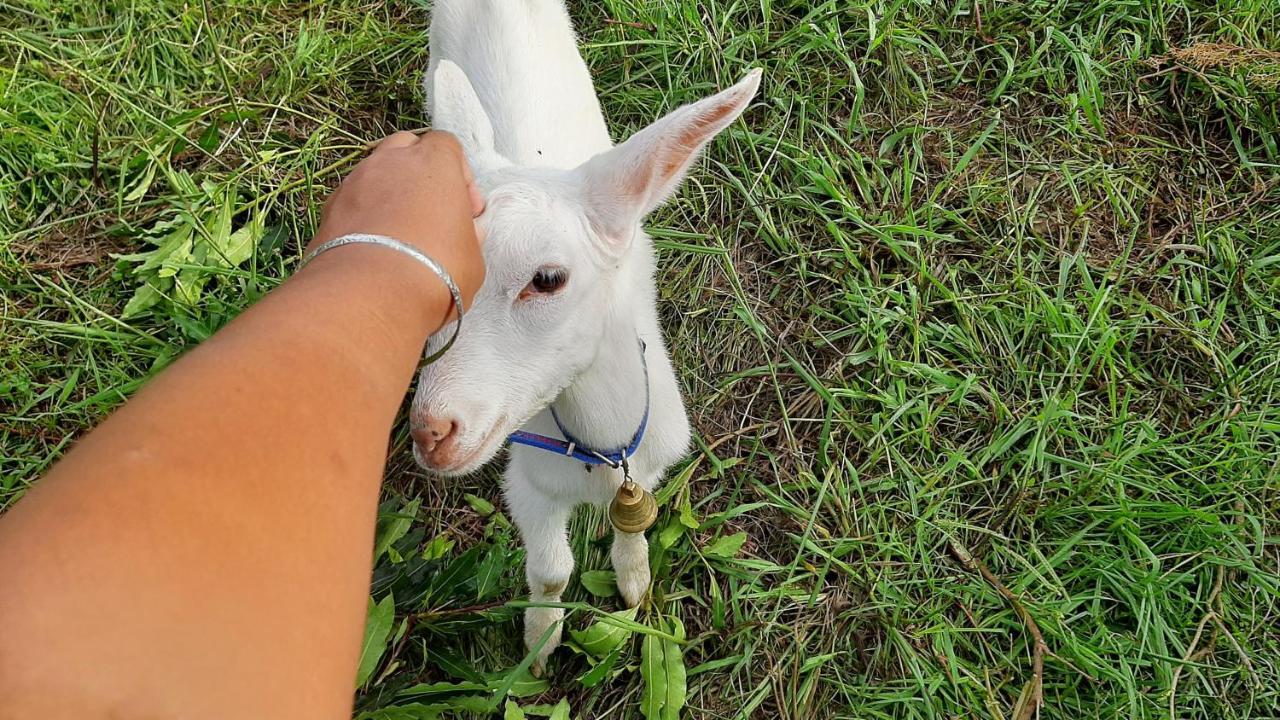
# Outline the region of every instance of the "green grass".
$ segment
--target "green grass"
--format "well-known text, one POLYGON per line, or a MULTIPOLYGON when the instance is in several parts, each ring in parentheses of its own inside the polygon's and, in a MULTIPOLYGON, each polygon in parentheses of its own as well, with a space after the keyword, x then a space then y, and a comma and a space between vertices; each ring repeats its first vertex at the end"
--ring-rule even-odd
MULTIPOLYGON (((527 707, 567 701, 576 717, 637 717, 657 683, 639 671, 644 656, 678 649, 687 672, 687 718, 1013 718, 1028 701, 1036 652, 1024 611, 1042 632, 1044 718, 1210 718, 1280 717, 1280 54, 1280 6, 1272 0, 1128 0, 740 2, 609 0, 572 5, 588 61, 616 136, 761 66, 767 71, 758 102, 715 145, 678 197, 649 222, 661 251, 662 313, 698 434, 698 449, 672 474, 654 541, 655 593, 597 684, 582 678, 602 654, 559 650, 545 685, 520 676, 521 550, 501 512, 494 471, 447 485, 424 477, 411 463, 402 427, 393 443, 373 598, 383 603, 357 711, 381 718, 485 714, 494 692, 510 688, 527 707)), ((293 268, 325 195, 369 139, 424 124, 418 80, 426 64, 426 8, 407 2, 217 2, 0 0, 0 509, 13 503, 73 441, 176 355, 210 334, 293 268), (159 290, 125 309, 146 281, 159 290)), ((572 529, 581 572, 608 568, 600 518, 583 514, 572 529)), ((567 595, 575 630, 618 604, 574 584, 567 595)))

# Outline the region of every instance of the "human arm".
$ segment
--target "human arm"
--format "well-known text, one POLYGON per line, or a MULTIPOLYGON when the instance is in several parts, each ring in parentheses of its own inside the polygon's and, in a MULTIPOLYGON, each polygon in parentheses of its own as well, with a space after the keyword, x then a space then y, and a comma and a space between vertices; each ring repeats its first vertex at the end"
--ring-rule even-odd
MULTIPOLYGON (((452 310, 449 292, 427 268, 391 249, 349 245, 323 254, 215 335, 168 368, 70 451, 0 522, 0 717, 347 718, 367 597, 378 492, 390 429, 429 334, 440 327, 452 310)), ((472 218, 481 210, 456 141, 447 136, 398 134, 388 139, 357 168, 331 199, 313 244, 350 232, 385 234, 417 246, 447 267, 468 301, 484 278, 472 218)))

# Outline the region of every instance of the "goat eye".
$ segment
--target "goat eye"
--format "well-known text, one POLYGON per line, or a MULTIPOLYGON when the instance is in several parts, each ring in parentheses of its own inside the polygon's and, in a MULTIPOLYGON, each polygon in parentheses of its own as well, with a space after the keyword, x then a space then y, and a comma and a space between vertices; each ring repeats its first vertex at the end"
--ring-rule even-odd
POLYGON ((555 292, 562 288, 567 281, 568 273, 564 268, 541 268, 536 271, 527 289, 539 293, 547 294, 555 292))

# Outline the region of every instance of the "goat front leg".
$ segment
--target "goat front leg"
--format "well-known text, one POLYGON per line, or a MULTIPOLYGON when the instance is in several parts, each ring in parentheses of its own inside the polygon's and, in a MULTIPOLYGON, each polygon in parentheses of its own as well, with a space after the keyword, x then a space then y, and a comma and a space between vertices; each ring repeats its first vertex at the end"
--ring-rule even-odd
POLYGON ((651 580, 647 540, 644 532, 634 533, 623 532, 615 528, 611 552, 611 560, 616 576, 616 583, 628 607, 636 607, 641 603, 649 589, 651 580))
MULTIPOLYGON (((507 477, 506 496, 511 515, 522 536, 526 550, 526 574, 532 602, 559 602, 574 569, 574 560, 567 536, 567 525, 572 507, 548 497, 518 477, 507 477)), ((548 656, 561 643, 563 608, 532 607, 526 609, 524 635, 526 647, 531 651, 537 649, 538 654, 533 666, 535 677, 543 674, 548 656), (545 643, 538 647, 545 633, 553 628, 545 643)))

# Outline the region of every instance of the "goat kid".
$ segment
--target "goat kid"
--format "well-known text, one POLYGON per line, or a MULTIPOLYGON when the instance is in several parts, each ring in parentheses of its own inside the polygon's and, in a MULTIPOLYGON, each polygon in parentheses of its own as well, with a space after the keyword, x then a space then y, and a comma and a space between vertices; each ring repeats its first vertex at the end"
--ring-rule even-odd
MULTIPOLYGON (((759 69, 725 91, 676 110, 614 147, 562 0, 436 0, 432 16, 429 66, 425 80, 432 125, 459 136, 488 205, 480 220, 487 273, 453 349, 422 371, 410 415, 415 457, 424 468, 443 476, 471 473, 496 455, 516 429, 558 438, 562 430, 590 448, 625 448, 643 427, 643 439, 628 460, 632 480, 652 492, 669 466, 685 454, 691 436, 688 421, 657 318, 654 249, 640 222, 674 192, 702 148, 742 113, 759 87, 759 69)), ((606 508, 623 481, 623 471, 513 444, 502 484, 507 504, 527 548, 526 573, 533 602, 559 602, 575 565, 566 532, 571 510, 584 502, 606 508)), ((633 608, 641 602, 651 582, 645 534, 615 531, 611 557, 622 597, 633 608)), ((560 641, 561 608, 537 607, 525 611, 525 642, 537 651, 537 672, 560 641)), ((431 353, 453 330, 446 327, 428 345, 431 353)))

